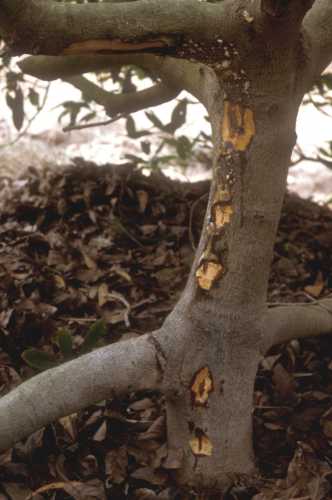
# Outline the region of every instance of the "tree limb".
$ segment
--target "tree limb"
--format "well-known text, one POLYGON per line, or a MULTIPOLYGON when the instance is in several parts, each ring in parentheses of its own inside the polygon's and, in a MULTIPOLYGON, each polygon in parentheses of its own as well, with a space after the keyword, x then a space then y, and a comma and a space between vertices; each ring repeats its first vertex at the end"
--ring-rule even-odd
POLYGON ((268 17, 273 18, 280 21, 282 20, 286 20, 286 22, 293 21, 296 19, 299 21, 302 20, 306 13, 312 6, 315 0, 261 0, 261 9, 264 14, 268 17))
POLYGON ((261 30, 269 40, 269 43, 278 47, 289 47, 295 43, 298 45, 299 37, 302 27, 302 23, 305 16, 312 7, 315 0, 258 0, 260 4, 260 8, 261 30))
MULTIPOLYGON (((214 70, 203 64, 180 59, 149 54, 129 54, 105 55, 95 54, 97 55, 71 56, 34 56, 28 57, 19 62, 18 65, 23 72, 45 80, 53 80, 59 78, 68 79, 79 74, 92 71, 99 71, 103 69, 129 64, 143 68, 147 73, 160 78, 167 83, 167 86, 174 89, 185 89, 207 106, 207 102, 212 100, 210 81, 216 79, 214 70), (207 78, 203 77, 204 74, 207 78)), ((214 86, 218 87, 217 82, 214 86)))
POLYGON ((91 404, 113 396, 145 389, 159 389, 161 381, 161 374, 157 359, 158 355, 156 351, 150 335, 145 335, 137 339, 110 345, 97 350, 35 376, 0 399, 0 449, 5 449, 47 424, 61 417, 75 412, 91 404))
POLYGON ((43 80, 52 81, 62 77, 63 79, 89 72, 97 72, 127 65, 136 65, 149 70, 157 68, 160 64, 155 56, 144 54, 117 54, 109 55, 93 54, 95 55, 67 56, 30 56, 25 58, 17 63, 18 66, 22 72, 43 80))
POLYGON ((317 78, 332 60, 332 4, 331 0, 316 0, 312 9, 307 14, 303 22, 304 29, 310 40, 311 46, 311 59, 313 78, 317 78))
POLYGON ((85 4, 58 3, 42 0, 0 0, 0 31, 8 44, 18 53, 25 53, 50 55, 90 53, 105 51, 109 52, 116 51, 124 52, 134 50, 170 48, 176 44, 179 36, 197 34, 201 37, 204 32, 209 36, 219 32, 224 28, 227 32, 228 20, 224 14, 224 5, 213 5, 195 0, 142 0, 136 2, 85 4))
POLYGON ((173 88, 168 86, 163 83, 159 83, 148 88, 137 92, 130 92, 122 94, 113 94, 103 89, 94 83, 81 76, 65 79, 65 81, 73 85, 80 90, 86 99, 93 100, 105 108, 107 114, 112 117, 119 114, 129 114, 147 108, 154 106, 158 106, 173 99, 179 94, 181 89, 173 88))
POLYGON ((265 336, 262 340, 262 350, 264 354, 274 345, 286 342, 296 338, 302 338, 332 333, 332 299, 323 299, 311 303, 295 304, 287 304, 274 307, 270 307, 263 323, 263 329, 265 336))
POLYGON ((85 99, 89 100, 93 100, 104 107, 108 115, 112 117, 119 114, 129 114, 149 107, 156 106, 169 101, 176 97, 179 93, 181 89, 175 88, 168 86, 163 83, 159 83, 149 88, 140 91, 118 94, 113 94, 103 89, 99 86, 85 78, 81 76, 71 77, 63 80, 71 84, 81 91, 85 99))

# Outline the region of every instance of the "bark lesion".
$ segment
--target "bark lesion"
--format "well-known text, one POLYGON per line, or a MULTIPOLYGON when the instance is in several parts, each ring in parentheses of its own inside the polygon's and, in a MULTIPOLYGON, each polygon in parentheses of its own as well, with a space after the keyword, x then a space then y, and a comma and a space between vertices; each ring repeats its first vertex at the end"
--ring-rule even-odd
POLYGON ((155 355, 156 363, 160 373, 161 381, 163 380, 167 363, 167 355, 164 350, 163 347, 156 334, 153 333, 148 335, 148 340, 153 346, 155 350, 155 355))
POLYGON ((176 44, 176 37, 165 37, 161 36, 159 37, 155 37, 138 42, 132 41, 124 41, 120 39, 103 39, 89 40, 80 42, 76 42, 63 49, 62 55, 78 55, 100 53, 115 53, 138 52, 143 52, 151 50, 167 48, 171 47, 176 44))
POLYGON ((213 376, 208 366, 204 366, 195 373, 190 387, 192 398, 192 406, 207 406, 209 398, 210 393, 214 390, 213 376))

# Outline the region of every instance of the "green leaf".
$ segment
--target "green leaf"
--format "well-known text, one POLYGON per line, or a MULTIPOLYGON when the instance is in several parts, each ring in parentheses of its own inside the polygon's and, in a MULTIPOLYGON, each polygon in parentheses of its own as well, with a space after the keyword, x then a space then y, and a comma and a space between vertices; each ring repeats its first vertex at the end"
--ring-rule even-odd
POLYGON ((78 101, 66 101, 54 107, 53 106, 52 110, 55 109, 59 107, 63 107, 63 111, 62 112, 59 116, 58 118, 58 122, 61 123, 62 118, 66 116, 67 115, 69 115, 70 122, 69 125, 71 126, 75 126, 77 118, 81 110, 85 108, 86 109, 90 109, 88 104, 86 102, 82 101, 76 102, 78 101))
POLYGON ((166 131, 167 126, 164 125, 159 119, 153 111, 149 111, 145 112, 145 114, 150 121, 151 121, 153 125, 163 131, 166 131))
POLYGON ((171 121, 169 125, 167 127, 169 133, 173 133, 184 124, 186 120, 187 104, 188 103, 186 99, 183 99, 177 104, 173 110, 171 117, 171 121))
POLYGON ((72 335, 70 331, 66 329, 61 329, 57 332, 56 336, 56 340, 60 350, 62 354, 65 359, 71 357, 73 353, 73 340, 72 335))
POLYGON ((135 155, 129 153, 124 155, 124 158, 130 160, 132 162, 136 165, 141 164, 145 164, 146 162, 147 161, 135 155))
POLYGON ((23 94, 21 88, 17 86, 13 96, 8 92, 6 96, 6 101, 12 112, 13 123, 14 123, 16 130, 20 130, 22 127, 24 119, 24 101, 23 94))
POLYGON ((103 320, 99 320, 92 324, 88 330, 87 334, 82 345, 80 349, 80 354, 88 352, 97 347, 99 340, 107 334, 107 328, 106 324, 103 320))
POLYGON ((51 368, 57 365, 55 356, 49 353, 33 348, 29 348, 23 352, 21 356, 26 363, 31 367, 36 370, 41 371, 51 368))
POLYGON ((185 160, 185 159, 189 158, 192 152, 192 144, 188 137, 182 135, 177 139, 176 143, 176 147, 177 153, 181 159, 185 160))
POLYGON ((148 141, 141 141, 140 143, 142 151, 146 154, 150 154, 151 150, 151 143, 148 141))
POLYGON ((328 74, 322 76, 321 79, 322 83, 329 89, 332 90, 332 74, 328 73, 328 74))
POLYGON ((94 111, 92 111, 88 113, 83 116, 80 120, 80 122, 87 122, 95 118, 96 116, 96 112, 94 111))
POLYGON ((33 106, 38 107, 39 105, 39 97, 40 97, 38 93, 32 88, 30 88, 29 91, 28 96, 29 100, 33 106))
POLYGON ((185 98, 176 105, 172 112, 171 119, 169 123, 165 125, 161 122, 157 116, 153 111, 149 111, 145 112, 147 117, 153 124, 156 127, 162 131, 170 134, 174 134, 176 130, 182 126, 185 122, 186 118, 186 114, 188 101, 185 98))
POLYGON ((126 119, 126 129, 129 137, 134 138, 139 138, 146 135, 150 135, 150 132, 148 131, 137 131, 136 126, 134 119, 130 116, 126 119))
POLYGON ((147 75, 145 71, 141 68, 137 66, 131 66, 132 69, 136 77, 140 80, 142 80, 147 77, 147 75))
POLYGON ((125 74, 123 80, 121 84, 122 88, 122 93, 127 93, 136 92, 136 87, 134 83, 132 81, 132 75, 133 77, 132 71, 130 67, 127 67, 125 71, 125 74))

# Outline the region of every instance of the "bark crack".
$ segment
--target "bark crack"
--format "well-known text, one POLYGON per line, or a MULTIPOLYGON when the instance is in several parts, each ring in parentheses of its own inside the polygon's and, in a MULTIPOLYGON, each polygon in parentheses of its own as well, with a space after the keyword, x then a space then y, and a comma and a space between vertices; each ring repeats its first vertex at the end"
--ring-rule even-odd
POLYGON ((163 378, 164 375, 167 363, 167 357, 163 349, 161 344, 154 334, 150 334, 147 339, 153 346, 155 350, 155 358, 157 363, 157 367, 163 378))

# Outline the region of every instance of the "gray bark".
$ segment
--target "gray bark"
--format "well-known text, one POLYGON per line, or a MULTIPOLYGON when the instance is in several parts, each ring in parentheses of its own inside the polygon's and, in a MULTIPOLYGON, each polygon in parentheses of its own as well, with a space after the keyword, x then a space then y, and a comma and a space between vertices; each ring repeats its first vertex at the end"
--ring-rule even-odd
POLYGON ((201 32, 201 25, 209 26, 209 34, 215 34, 220 32, 220 22, 226 30, 227 26, 223 13, 225 7, 221 4, 217 6, 195 0, 142 0, 130 3, 111 3, 87 4, 83 5, 75 4, 48 2, 41 0, 0 0, 0 14, 1 32, 11 38, 11 43, 19 49, 24 46, 30 53, 56 54, 76 43, 89 40, 116 39, 132 41, 152 38, 156 35, 165 39, 164 47, 173 46, 176 42, 179 34, 183 36, 201 32))
MULTIPOLYGON (((100 51, 94 40, 113 41, 119 38, 130 44, 164 40, 166 48, 173 47, 172 57, 143 54, 141 63, 173 88, 185 88, 204 104, 210 115, 214 143, 213 178, 202 235, 191 272, 182 297, 160 331, 137 341, 109 347, 85 357, 83 366, 86 376, 82 376, 82 359, 36 377, 0 400, 0 443, 5 447, 43 424, 116 392, 154 388, 165 394, 167 412, 168 454, 164 467, 174 470, 178 483, 208 494, 223 491, 235 474, 253 477, 255 468, 252 440, 252 394, 258 363, 269 347, 294 337, 332 333, 332 318, 330 301, 311 305, 268 308, 266 294, 274 241, 286 186, 287 171, 295 138, 296 117, 303 94, 332 56, 331 5, 325 0, 303 1, 256 0, 250 3, 240 0, 227 0, 214 4, 191 0, 179 1, 138 0, 134 2, 93 6, 48 3, 37 0, 0 0, 0 28, 15 50, 28 53, 48 54, 75 53, 77 58, 72 76, 108 63, 108 59, 117 65, 133 59, 140 63, 137 54, 98 55, 98 61, 80 55, 88 50, 100 51), (63 387, 64 378, 74 380, 75 393, 63 387), (44 404, 36 396, 37 388, 47 395, 44 404), (29 20, 36 9, 40 10, 35 24, 29 20)), ((52 70, 51 60, 32 58, 21 64, 42 77, 68 76, 68 61, 62 58, 52 70)))
POLYGON ((63 416, 71 414, 92 403, 97 402, 115 395, 121 395, 148 388, 153 389, 159 389, 161 377, 154 346, 148 334, 134 341, 123 342, 105 347, 37 375, 0 399, 0 449, 5 449, 49 423, 63 416))
POLYGON ((263 347, 263 353, 267 352, 273 345, 284 343, 296 338, 304 338, 312 336, 328 334, 332 334, 332 299, 327 298, 315 301, 311 303, 295 304, 282 304, 275 306, 271 305, 264 320, 264 329, 265 333, 263 347))
POLYGON ((311 46, 310 55, 311 69, 313 77, 315 78, 331 63, 332 45, 332 4, 330 0, 316 0, 312 9, 307 14, 304 20, 303 26, 303 30, 308 39, 311 46))

